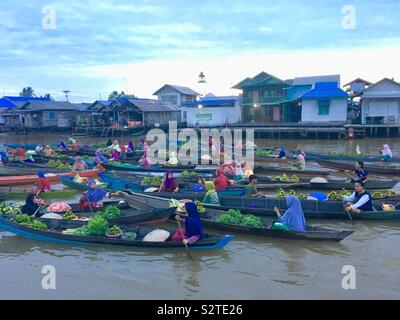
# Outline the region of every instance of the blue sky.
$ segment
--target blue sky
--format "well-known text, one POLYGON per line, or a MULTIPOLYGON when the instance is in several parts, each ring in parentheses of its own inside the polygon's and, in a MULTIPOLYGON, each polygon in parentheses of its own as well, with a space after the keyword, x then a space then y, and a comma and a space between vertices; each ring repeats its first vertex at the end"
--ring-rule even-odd
MULTIPOLYGON (((40 94, 50 92, 56 98, 61 97, 61 89, 70 89, 74 100, 90 101, 98 98, 100 93, 103 97, 113 89, 131 91, 140 96, 150 96, 163 81, 186 85, 194 85, 197 74, 202 71, 211 76, 210 83, 215 83, 219 92, 240 80, 243 75, 252 76, 256 70, 269 72, 273 70, 283 77, 302 76, 297 69, 287 67, 303 54, 319 52, 318 60, 328 63, 331 69, 325 69, 322 62, 317 69, 310 58, 300 62, 313 74, 330 72, 337 63, 338 74, 344 68, 343 61, 331 61, 335 52, 347 52, 355 60, 354 52, 371 52, 370 57, 381 58, 387 63, 380 70, 391 71, 390 60, 396 56, 389 51, 400 46, 400 2, 396 0, 371 1, 335 0, 308 1, 286 0, 275 1, 263 0, 176 0, 172 1, 162 0, 76 0, 34 1, 13 0, 0 2, 0 27, 2 48, 0 52, 0 93, 17 94, 20 88, 30 85, 40 94), (56 9, 56 30, 46 30, 41 27, 43 5, 53 4, 56 9), (343 5, 352 5, 356 10, 356 30, 346 30, 342 28, 342 9, 343 5), (231 66, 225 62, 232 58, 231 66)), ((361 72, 375 82, 380 75, 378 70, 364 64, 347 73, 346 77, 357 76, 361 72)), ((387 77, 400 77, 396 70, 387 77)))

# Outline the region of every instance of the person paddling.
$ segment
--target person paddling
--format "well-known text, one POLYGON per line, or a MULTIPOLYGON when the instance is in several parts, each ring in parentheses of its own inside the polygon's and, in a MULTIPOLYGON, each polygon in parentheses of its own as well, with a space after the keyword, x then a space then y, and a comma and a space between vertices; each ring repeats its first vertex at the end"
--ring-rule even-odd
POLYGON ((354 186, 355 192, 350 196, 344 198, 345 204, 345 211, 349 213, 353 213, 360 214, 363 212, 368 212, 373 211, 373 203, 371 194, 366 190, 364 184, 361 182, 356 182, 354 186))
POLYGON ((346 170, 345 172, 349 175, 351 183, 362 182, 364 185, 367 181, 368 183, 368 172, 365 168, 364 162, 360 161, 358 161, 357 163, 356 161, 355 168, 354 173, 355 173, 357 177, 355 179, 350 173, 350 171, 346 170))
POLYGON ((274 209, 275 213, 277 214, 278 218, 277 222, 282 223, 292 231, 305 232, 307 228, 307 226, 303 210, 300 201, 297 197, 293 196, 287 196, 286 199, 288 208, 284 214, 282 215, 280 211, 276 206, 274 209))
POLYGON ((202 224, 200 218, 200 214, 198 211, 197 205, 193 202, 186 202, 185 206, 188 217, 182 218, 178 215, 176 216, 176 220, 185 224, 184 234, 178 229, 175 233, 172 239, 174 241, 183 241, 184 244, 189 244, 190 245, 195 243, 203 238, 203 229, 202 224))

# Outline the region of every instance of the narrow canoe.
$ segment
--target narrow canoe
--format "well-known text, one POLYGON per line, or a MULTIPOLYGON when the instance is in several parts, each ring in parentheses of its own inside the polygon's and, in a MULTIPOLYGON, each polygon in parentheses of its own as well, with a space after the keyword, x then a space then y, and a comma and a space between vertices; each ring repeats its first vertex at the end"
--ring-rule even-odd
MULTIPOLYGON (((217 220, 226 211, 209 208, 207 208, 207 214, 202 214, 202 218, 201 220, 204 227, 226 232, 274 238, 288 239, 295 240, 339 242, 352 234, 354 231, 333 230, 315 226, 309 226, 306 232, 286 231, 286 232, 274 230, 270 228, 273 222, 272 219, 262 219, 265 227, 261 228, 248 227, 239 225, 221 223, 217 220)), ((168 200, 166 200, 151 196, 137 194, 133 194, 132 198, 156 204, 158 206, 168 206, 168 200)), ((173 215, 170 219, 174 219, 173 215)))
MULTIPOLYGON (((374 165, 369 164, 369 165, 365 166, 369 173, 372 173, 386 175, 392 175, 396 176, 400 175, 400 172, 399 165, 394 165, 392 166, 383 164, 381 165, 376 164, 374 165)), ((353 171, 354 169, 354 162, 335 161, 325 160, 320 160, 322 159, 316 161, 321 165, 319 166, 321 166, 338 170, 349 170, 353 171)))
POLYGON ((189 170, 195 170, 197 166, 177 166, 173 167, 169 166, 154 166, 148 169, 138 165, 128 164, 130 163, 127 163, 123 164, 103 164, 103 167, 108 171, 120 171, 135 172, 139 172, 154 173, 161 172, 165 173, 166 171, 170 169, 174 171, 175 172, 181 172, 189 170))
MULTIPOLYGON (((28 238, 41 241, 46 241, 55 243, 86 244, 113 245, 132 247, 159 248, 164 249, 180 248, 183 250, 184 246, 181 241, 177 242, 173 241, 157 242, 144 242, 143 239, 152 229, 141 227, 129 227, 121 226, 124 231, 133 232, 138 236, 134 240, 112 239, 104 237, 81 236, 61 233, 67 229, 61 227, 44 231, 35 229, 19 224, 14 223, 10 218, 0 217, 0 228, 11 233, 28 238)), ((206 234, 203 240, 201 240, 190 246, 193 249, 222 249, 235 237, 231 236, 216 236, 206 234)), ((50 223, 49 227, 54 228, 50 223)))
MULTIPOLYGON (((315 153, 306 152, 306 156, 308 160, 321 160, 342 161, 350 161, 357 162, 355 161, 372 162, 381 162, 381 158, 379 157, 373 156, 363 157, 362 155, 358 156, 342 155, 326 155, 315 153)), ((400 157, 394 157, 389 161, 392 162, 400 162, 400 157)))
MULTIPOLYGON (((37 175, 27 175, 23 176, 0 176, 0 186, 26 185, 35 184, 38 178, 37 175)), ((91 170, 79 172, 80 177, 96 178, 101 171, 101 170, 97 169, 93 169, 95 170, 91 170)), ((51 182, 58 182, 60 176, 74 176, 78 173, 73 172, 71 173, 54 174, 50 173, 45 175, 50 179, 51 182)))
POLYGON ((256 165, 254 169, 255 174, 256 173, 282 173, 300 175, 326 176, 327 176, 334 172, 333 170, 326 169, 320 168, 301 170, 296 169, 294 168, 286 167, 268 166, 260 165, 256 165))
MULTIPOLYGON (((55 190, 57 191, 53 191, 40 194, 40 198, 44 200, 57 199, 67 199, 77 195, 79 193, 75 190, 55 190)), ((25 193, 24 191, 18 192, 13 192, 13 191, 7 194, 7 200, 25 200, 25 197, 26 199, 28 193, 34 192, 36 191, 31 189, 26 189, 25 193)))
MULTIPOLYGON (((343 180, 328 180, 328 183, 315 183, 309 182, 309 188, 317 190, 342 190, 340 189, 353 190, 355 184, 347 182, 343 180)), ((366 187, 370 190, 383 189, 391 189, 400 181, 396 180, 386 179, 382 179, 380 180, 370 180, 366 183, 366 187)))

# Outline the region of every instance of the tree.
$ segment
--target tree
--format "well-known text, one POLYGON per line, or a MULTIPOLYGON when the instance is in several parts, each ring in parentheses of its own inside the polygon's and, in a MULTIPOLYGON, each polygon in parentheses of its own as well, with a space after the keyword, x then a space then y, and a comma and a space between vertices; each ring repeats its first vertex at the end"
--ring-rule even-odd
POLYGON ((41 98, 45 98, 51 101, 53 101, 54 100, 50 93, 48 93, 43 96, 41 96, 41 98))
POLYGON ((124 94, 126 93, 123 91, 120 92, 122 93, 118 93, 118 91, 113 91, 109 96, 108 100, 111 101, 121 98, 135 98, 135 96, 133 95, 124 94))
POLYGON ((35 94, 33 88, 31 87, 25 87, 21 90, 23 91, 19 94, 20 96, 21 97, 34 97, 35 94))

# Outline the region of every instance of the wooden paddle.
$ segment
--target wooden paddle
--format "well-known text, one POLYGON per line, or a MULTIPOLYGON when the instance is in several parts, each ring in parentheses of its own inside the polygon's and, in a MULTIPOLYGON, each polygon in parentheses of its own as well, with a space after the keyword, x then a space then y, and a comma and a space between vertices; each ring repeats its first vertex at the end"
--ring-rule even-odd
MULTIPOLYGON (((188 244, 184 243, 187 254, 191 261, 192 260, 193 262, 193 258, 190 253, 189 250, 188 244)), ((180 231, 184 238, 184 233, 181 225, 180 220, 177 220, 178 226, 180 231)))

